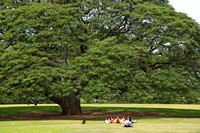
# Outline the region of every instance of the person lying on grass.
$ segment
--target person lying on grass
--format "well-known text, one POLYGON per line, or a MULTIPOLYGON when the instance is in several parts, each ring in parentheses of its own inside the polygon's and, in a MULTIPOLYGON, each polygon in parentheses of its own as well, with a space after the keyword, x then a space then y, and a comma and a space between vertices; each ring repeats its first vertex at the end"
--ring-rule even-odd
POLYGON ((121 120, 122 123, 126 120, 124 116, 123 116, 121 120))

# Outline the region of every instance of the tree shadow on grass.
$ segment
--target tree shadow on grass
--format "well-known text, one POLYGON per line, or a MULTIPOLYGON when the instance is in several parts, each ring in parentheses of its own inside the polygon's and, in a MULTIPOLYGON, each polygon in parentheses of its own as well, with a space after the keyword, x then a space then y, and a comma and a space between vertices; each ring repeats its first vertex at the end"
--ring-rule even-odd
POLYGON ((157 108, 127 107, 82 107, 83 113, 83 115, 79 116, 81 115, 67 116, 61 115, 61 108, 58 106, 38 106, 36 107, 1 107, 0 110, 0 120, 80 120, 87 119, 95 120, 104 119, 112 115, 114 117, 118 116, 122 117, 123 116, 130 116, 133 118, 161 118, 165 117, 182 118, 200 118, 200 112, 199 110, 189 109, 181 109, 161 108, 157 108))
POLYGON ((179 109, 163 108, 152 108, 136 107, 82 107, 83 110, 90 110, 107 111, 131 111, 144 112, 159 113, 169 115, 178 116, 195 117, 200 117, 200 110, 188 109, 179 109))
POLYGON ((61 111, 61 107, 57 106, 33 106, 29 107, 0 107, 0 115, 7 115, 20 114, 34 112, 52 112, 61 111))

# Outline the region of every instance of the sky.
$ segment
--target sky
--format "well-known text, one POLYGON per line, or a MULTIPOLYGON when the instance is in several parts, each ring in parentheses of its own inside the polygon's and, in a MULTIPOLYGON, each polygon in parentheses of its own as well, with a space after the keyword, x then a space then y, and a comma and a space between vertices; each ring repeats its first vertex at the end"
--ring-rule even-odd
POLYGON ((170 5, 172 5, 175 9, 177 12, 181 12, 185 13, 190 17, 200 24, 200 0, 168 0, 170 1, 170 5))

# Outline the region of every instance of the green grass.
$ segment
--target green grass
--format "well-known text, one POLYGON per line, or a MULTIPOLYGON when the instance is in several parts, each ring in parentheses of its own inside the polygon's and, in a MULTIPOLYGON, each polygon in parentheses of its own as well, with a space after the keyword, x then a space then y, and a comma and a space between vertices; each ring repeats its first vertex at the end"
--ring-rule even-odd
MULTIPOLYGON (((161 113, 169 115, 182 116, 196 117, 200 117, 200 105, 174 104, 130 104, 83 104, 81 105, 83 110, 95 110, 114 111, 133 111, 146 112, 161 113)), ((51 112, 57 111, 61 111, 61 108, 58 106, 54 104, 49 104, 51 105, 46 104, 42 104, 37 106, 36 107, 31 105, 0 105, 0 115, 7 115, 24 113, 35 112, 44 112, 53 111, 51 112)))
POLYGON ((86 124, 84 125, 81 124, 81 121, 75 120, 62 120, 30 121, 0 121, 0 133, 28 133, 32 132, 37 133, 87 133, 122 133, 120 132, 129 133, 130 132, 149 133, 200 133, 200 118, 150 118, 146 119, 139 119, 137 123, 133 125, 133 128, 123 128, 121 124, 106 124, 101 120, 96 121, 90 120, 86 121, 86 124))
MULTIPOLYGON (((83 133, 122 133, 120 132, 129 133, 130 132, 149 133, 200 133, 200 118, 144 118, 140 119, 139 118, 137 123, 133 125, 133 128, 123 128, 121 124, 108 124, 104 123, 104 120, 87 120, 85 125, 81 125, 81 120, 44 120, 22 121, 0 121, 0 133, 31 133, 29 132, 40 133, 83 133)), ((149 112, 162 113, 174 115, 195 116, 200 116, 200 105, 172 104, 82 104, 82 110, 94 110, 117 111, 136 111, 149 112)), ((57 111, 61 111, 61 109, 58 105, 52 104, 51 105, 47 104, 43 104, 36 107, 32 105, 0 105, 0 115, 6 115, 22 113, 35 112, 57 111)))
POLYGON ((70 130, 71 131, 75 129, 77 129, 69 126, 66 126, 64 122, 60 121, 61 122, 53 121, 3 121, 1 122, 0 120, 0 133, 55 133, 59 132, 66 131, 70 130))

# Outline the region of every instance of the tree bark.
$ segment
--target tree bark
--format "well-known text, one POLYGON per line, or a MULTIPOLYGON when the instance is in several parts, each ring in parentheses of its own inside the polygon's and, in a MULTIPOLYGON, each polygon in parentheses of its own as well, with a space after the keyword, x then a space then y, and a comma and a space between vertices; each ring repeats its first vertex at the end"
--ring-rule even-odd
POLYGON ((66 96, 62 97, 51 97, 50 99, 61 106, 62 110, 62 114, 65 115, 69 115, 67 116, 74 115, 82 115, 82 111, 80 105, 80 99, 79 99, 74 96, 75 97, 69 96, 66 96))

